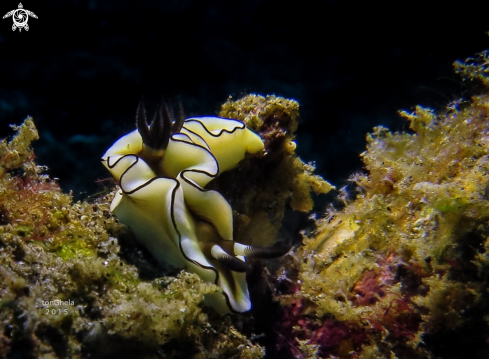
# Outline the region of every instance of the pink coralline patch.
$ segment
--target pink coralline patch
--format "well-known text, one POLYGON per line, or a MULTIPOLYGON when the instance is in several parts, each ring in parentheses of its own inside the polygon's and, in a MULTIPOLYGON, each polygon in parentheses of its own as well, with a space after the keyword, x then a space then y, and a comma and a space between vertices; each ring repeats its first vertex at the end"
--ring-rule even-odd
POLYGON ((419 286, 410 287, 409 282, 410 278, 421 277, 425 275, 423 268, 418 263, 411 263, 407 264, 403 263, 399 256, 392 252, 386 256, 379 256, 378 264, 378 268, 364 272, 360 280, 355 284, 349 297, 350 301, 358 306, 373 306, 377 303, 382 302, 374 308, 374 313, 365 318, 370 324, 371 328, 384 333, 388 332, 397 337, 404 337, 413 338, 418 330, 421 318, 410 299, 411 294, 415 294, 419 290, 419 286), (397 294, 390 291, 390 287, 401 280, 403 289, 406 288, 402 295, 397 294), (397 275, 399 268, 403 269, 404 275, 397 275), (390 298, 386 298, 387 294, 391 294, 390 298), (397 297, 391 300, 393 294, 397 297))
POLYGON ((320 345, 318 354, 323 358, 332 354, 343 354, 344 348, 358 349, 366 341, 367 337, 366 332, 348 325, 346 323, 333 320, 326 320, 321 327, 316 330, 310 340, 311 343, 318 344, 320 345))
POLYGON ((383 282, 381 273, 377 270, 372 270, 364 273, 363 277, 355 284, 352 291, 353 295, 349 298, 352 302, 359 306, 364 306, 373 305, 383 297, 385 296, 385 283, 383 282))
POLYGON ((382 324, 393 334, 398 337, 403 336, 413 339, 418 330, 421 320, 420 316, 411 307, 410 299, 406 296, 399 299, 395 299, 391 301, 382 318, 382 324))
POLYGON ((361 345, 367 341, 367 334, 361 329, 352 324, 330 319, 320 321, 316 318, 308 317, 305 313, 307 310, 303 299, 295 299, 292 304, 286 307, 283 321, 277 325, 276 330, 278 334, 277 351, 284 358, 288 357, 295 358, 300 358, 304 355, 299 348, 297 340, 308 340, 308 344, 314 345, 318 345, 318 355, 321 357, 327 357, 331 355, 338 355, 343 356, 345 350, 349 352, 359 350, 361 345))
POLYGON ((364 319, 369 322, 372 329, 385 333, 389 332, 391 334, 396 337, 405 337, 409 339, 413 339, 418 331, 421 320, 421 316, 414 308, 408 296, 402 297, 400 297, 391 301, 387 307, 377 311, 372 315, 365 318, 364 319))
POLYGON ((366 306, 373 305, 385 296, 387 287, 393 284, 396 270, 399 263, 401 263, 398 257, 393 253, 386 256, 379 256, 378 263, 379 267, 375 269, 364 272, 361 279, 355 284, 352 290, 352 294, 349 299, 358 306, 366 306))

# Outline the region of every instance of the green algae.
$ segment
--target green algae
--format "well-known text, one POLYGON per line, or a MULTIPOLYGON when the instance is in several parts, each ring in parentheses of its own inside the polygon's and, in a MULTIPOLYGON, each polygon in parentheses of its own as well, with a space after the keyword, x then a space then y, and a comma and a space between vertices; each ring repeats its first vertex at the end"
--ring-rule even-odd
POLYGON ((68 260, 80 257, 96 257, 96 251, 92 248, 87 247, 85 242, 78 240, 74 240, 76 241, 71 241, 67 243, 61 244, 59 249, 54 253, 59 257, 64 260, 68 260))

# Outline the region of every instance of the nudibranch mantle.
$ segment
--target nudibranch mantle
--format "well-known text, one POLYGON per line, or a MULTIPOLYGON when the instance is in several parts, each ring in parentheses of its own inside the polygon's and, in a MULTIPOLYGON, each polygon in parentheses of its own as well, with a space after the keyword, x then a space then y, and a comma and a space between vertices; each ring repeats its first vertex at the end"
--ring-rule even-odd
POLYGON ((222 288, 223 294, 218 293, 208 302, 220 312, 243 312, 252 308, 246 282, 247 257, 271 258, 285 254, 289 248, 281 247, 264 248, 245 245, 233 241, 232 209, 226 199, 216 191, 204 189, 206 185, 221 173, 235 167, 247 154, 257 154, 264 151, 264 144, 259 136, 246 128, 244 123, 236 120, 214 117, 195 117, 173 122, 173 134, 170 128, 172 123, 171 114, 167 109, 166 118, 162 110, 149 127, 146 122, 144 105, 139 104, 137 129, 117 140, 102 157, 102 162, 119 183, 120 187, 111 204, 110 210, 125 224, 133 230, 138 240, 144 244, 154 257, 171 265, 196 273, 203 279, 215 283, 222 288))

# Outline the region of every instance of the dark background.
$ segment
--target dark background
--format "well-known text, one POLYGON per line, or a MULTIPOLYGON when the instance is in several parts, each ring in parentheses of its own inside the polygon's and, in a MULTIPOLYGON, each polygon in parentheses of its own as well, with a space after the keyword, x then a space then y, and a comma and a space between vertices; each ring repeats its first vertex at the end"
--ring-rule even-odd
MULTIPOLYGON (((10 134, 9 124, 20 124, 27 115, 33 116, 42 138, 34 144, 39 163, 49 166, 51 175, 58 178, 64 191, 72 190, 77 200, 98 191, 95 180, 109 176, 98 160, 115 139, 134 129, 135 111, 142 94, 148 101, 148 111, 152 111, 162 95, 171 99, 181 96, 187 115, 213 115, 230 95, 236 99, 248 93, 273 94, 298 100, 301 106, 301 123, 298 131, 297 150, 303 160, 316 162, 318 173, 337 186, 342 186, 350 173, 363 167, 358 156, 365 148, 365 134, 380 123, 394 130, 406 130, 409 124, 396 113, 400 109, 412 110, 418 104, 438 109, 460 96, 470 96, 460 78, 453 74, 452 63, 488 48, 489 39, 485 33, 489 29, 488 12, 475 1, 452 3, 439 1, 409 2, 249 0, 241 2, 225 0, 219 1, 38 1, 22 1, 24 7, 39 16, 29 20, 29 31, 12 31, 12 18, 0 20, 0 138, 10 134)), ((1 16, 18 7, 17 1, 0 1, 1 16)))

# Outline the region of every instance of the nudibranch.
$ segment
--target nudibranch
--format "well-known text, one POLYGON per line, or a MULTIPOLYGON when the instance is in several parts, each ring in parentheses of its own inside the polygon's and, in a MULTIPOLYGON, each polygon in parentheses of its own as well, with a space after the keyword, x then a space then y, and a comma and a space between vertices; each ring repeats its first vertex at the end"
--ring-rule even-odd
POLYGON ((214 283, 222 288, 222 294, 218 293, 205 300, 220 313, 248 311, 251 306, 246 280, 247 262, 245 257, 272 258, 288 253, 289 247, 259 247, 233 242, 233 222, 231 205, 218 191, 205 189, 206 185, 220 174, 233 168, 248 154, 264 153, 264 144, 259 136, 247 128, 241 121, 216 117, 198 117, 174 119, 173 112, 163 103, 156 113, 150 126, 147 122, 145 106, 141 100, 136 115, 136 129, 116 141, 102 157, 102 162, 118 182, 120 187, 113 200, 110 209, 121 221, 132 229, 137 239, 145 245, 155 258, 176 267, 196 273, 203 279, 214 283))

